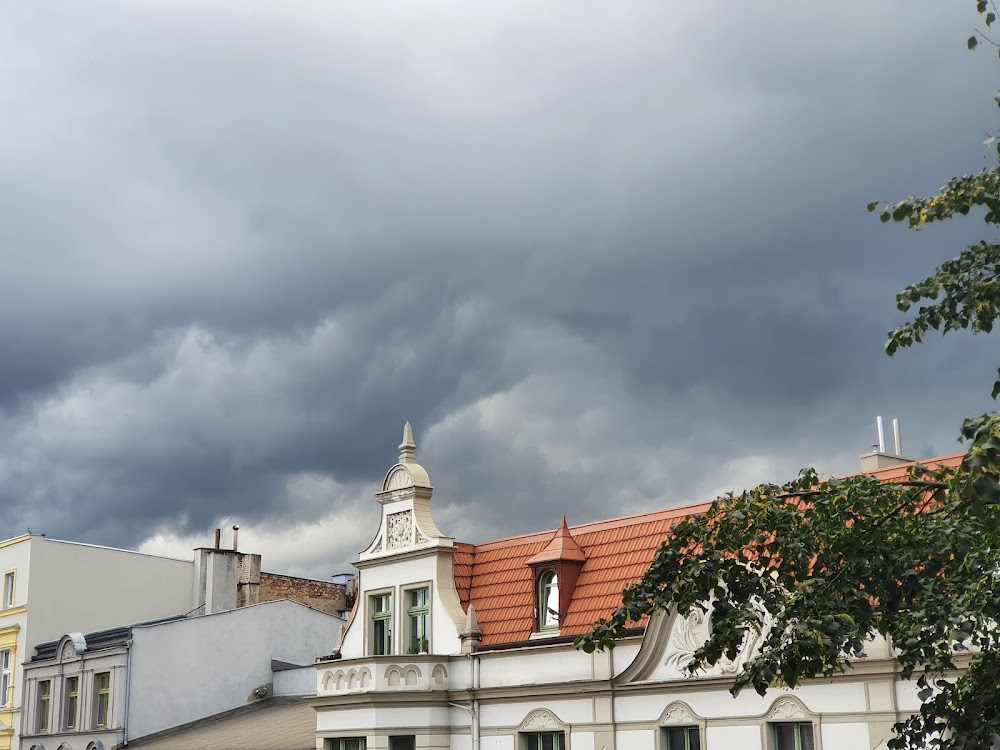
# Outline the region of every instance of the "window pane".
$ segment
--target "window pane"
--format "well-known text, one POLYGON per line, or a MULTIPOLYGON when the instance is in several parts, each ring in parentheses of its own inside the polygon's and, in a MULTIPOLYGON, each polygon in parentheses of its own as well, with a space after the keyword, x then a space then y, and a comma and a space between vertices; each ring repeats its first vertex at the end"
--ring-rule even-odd
POLYGON ((812 729, 812 725, 809 723, 801 723, 796 725, 799 734, 800 744, 800 750, 814 750, 814 742, 812 729))
POLYGON ((9 608, 13 607, 14 593, 14 572, 5 573, 4 580, 3 603, 3 608, 9 608))
POLYGON ((700 735, 697 727, 690 727, 688 730, 689 750, 700 750, 700 735))
POLYGON ((775 742, 775 750, 796 750, 795 743, 795 725, 791 724, 774 724, 775 742))
POLYGON ((559 627, 559 600, 558 579, 554 571, 545 571, 539 581, 538 603, 539 623, 540 628, 559 627))
POLYGON ((396 736, 394 737, 390 737, 389 746, 389 750, 415 750, 415 736, 396 736))

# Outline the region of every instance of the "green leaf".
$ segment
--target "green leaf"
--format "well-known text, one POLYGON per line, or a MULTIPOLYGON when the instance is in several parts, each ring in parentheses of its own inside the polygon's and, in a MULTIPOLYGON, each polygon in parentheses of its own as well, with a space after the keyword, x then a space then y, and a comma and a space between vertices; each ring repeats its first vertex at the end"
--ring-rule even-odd
POLYGON ((988 27, 992 25, 992 24, 996 19, 996 14, 992 12, 986 14, 985 22, 988 27))
POLYGON ((978 39, 974 36, 970 36, 967 41, 967 48, 970 50, 974 50, 978 44, 978 39))

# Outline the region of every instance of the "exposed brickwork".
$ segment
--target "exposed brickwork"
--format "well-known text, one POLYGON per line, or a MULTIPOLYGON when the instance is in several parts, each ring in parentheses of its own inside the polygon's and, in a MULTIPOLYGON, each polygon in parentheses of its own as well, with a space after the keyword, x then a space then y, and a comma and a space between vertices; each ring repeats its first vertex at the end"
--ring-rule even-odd
POLYGON ((331 614, 336 614, 348 608, 346 587, 342 584, 295 577, 265 572, 259 574, 259 601, 263 602, 284 599, 289 599, 331 614))

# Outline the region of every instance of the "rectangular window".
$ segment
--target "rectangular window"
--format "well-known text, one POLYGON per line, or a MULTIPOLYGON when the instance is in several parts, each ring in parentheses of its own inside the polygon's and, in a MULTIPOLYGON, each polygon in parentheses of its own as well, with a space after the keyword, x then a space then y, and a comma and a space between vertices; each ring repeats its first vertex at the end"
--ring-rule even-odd
POLYGON ((64 691, 65 698, 64 717, 65 730, 73 730, 77 728, 79 684, 79 677, 66 677, 64 691))
POLYGON ((522 746, 521 750, 565 750, 564 732, 544 732, 542 733, 525 733, 521 735, 522 739, 522 746))
POLYGON ((388 593, 370 596, 371 626, 371 654, 376 655, 386 655, 392 653, 392 595, 388 593))
POLYGON ((700 750, 701 746, 700 741, 700 736, 698 727, 672 727, 663 729, 664 740, 662 747, 666 750, 700 750))
POLYGON ((109 726, 110 690, 110 672, 96 673, 94 679, 94 727, 105 728, 109 726))
POLYGON ((393 736, 389 738, 389 750, 416 750, 415 736, 393 736))
POLYGON ((811 723, 801 722, 803 723, 784 723, 772 725, 774 750, 814 750, 813 728, 811 723))
POLYGON ((10 649, 0 650, 0 706, 5 707, 12 705, 12 670, 12 657, 10 649))
POLYGON ((325 741, 325 750, 366 750, 366 738, 362 737, 356 738, 330 738, 325 741))
POLYGON ((37 682, 36 721, 36 733, 45 733, 49 731, 50 704, 51 696, 51 680, 45 680, 37 682))
POLYGON ((3 595, 3 609, 8 609, 14 607, 15 589, 15 573, 12 571, 4 574, 3 595))
POLYGON ((407 591, 408 654, 429 653, 429 633, 428 629, 429 611, 429 588, 422 588, 407 591))

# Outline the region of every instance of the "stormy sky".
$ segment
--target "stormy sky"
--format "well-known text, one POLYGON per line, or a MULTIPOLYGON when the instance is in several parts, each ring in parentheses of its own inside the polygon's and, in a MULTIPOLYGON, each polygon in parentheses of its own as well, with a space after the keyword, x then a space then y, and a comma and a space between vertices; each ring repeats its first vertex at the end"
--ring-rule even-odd
POLYGON ((989 409, 996 340, 956 335, 886 358, 884 333, 901 321, 893 295, 984 234, 976 217, 914 233, 865 213, 867 202, 933 192, 950 177, 990 165, 982 141, 996 124, 997 60, 992 50, 968 53, 964 41, 978 23, 973 4, 924 0, 754 3, 422 0, 418 2, 175 0, 58 2, 35 0, 0 9, 0 538, 25 532, 180 555, 209 542, 215 525, 241 524, 241 547, 264 554, 264 569, 322 577, 344 570, 373 535, 379 510, 370 495, 395 459, 403 422, 410 419, 433 483, 435 518, 445 532, 471 542, 540 529, 692 502, 763 481, 785 481, 804 465, 846 474, 873 442, 875 414, 902 419, 904 452, 916 457, 955 452, 961 418, 989 409))

